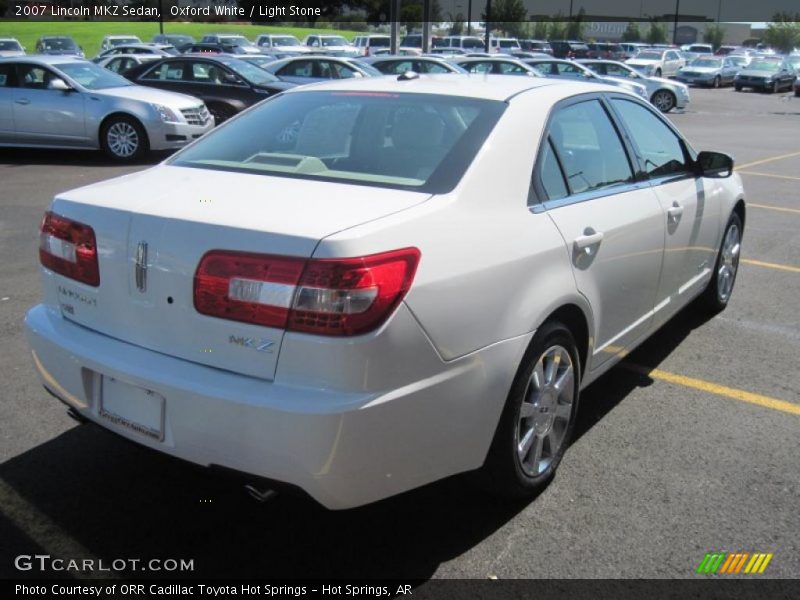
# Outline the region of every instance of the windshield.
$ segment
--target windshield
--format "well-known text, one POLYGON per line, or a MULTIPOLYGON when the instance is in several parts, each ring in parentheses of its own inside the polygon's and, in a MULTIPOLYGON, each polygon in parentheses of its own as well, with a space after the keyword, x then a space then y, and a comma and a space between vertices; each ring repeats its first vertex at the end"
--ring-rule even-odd
POLYGON ((247 46, 254 45, 248 39, 243 36, 219 36, 220 43, 233 45, 236 46, 247 46))
POLYGON ((0 51, 21 51, 22 48, 18 42, 14 41, 0 41, 0 51))
POLYGON ((42 45, 45 50, 77 50, 77 45, 71 38, 53 38, 51 39, 42 40, 42 45))
POLYGON ((90 90, 97 90, 118 87, 124 87, 133 85, 130 81, 108 70, 89 62, 76 62, 59 64, 55 67, 82 86, 90 90))
POLYGON ((504 110, 505 102, 431 94, 356 92, 298 92, 277 96, 218 129, 174 157, 170 164, 178 166, 423 191, 430 193, 443 193, 455 187, 504 110))
POLYGON ((320 38, 322 46, 326 47, 339 46, 345 46, 349 44, 343 37, 337 36, 331 36, 329 37, 324 37, 320 38))
POLYGON ((298 39, 292 36, 272 36, 272 44, 276 46, 299 46, 301 45, 298 39))
POLYGON ((636 59, 651 60, 662 60, 662 53, 660 52, 645 51, 641 51, 637 54, 636 59))
POLYGON ((276 76, 246 61, 233 59, 229 60, 222 60, 220 62, 251 83, 261 85, 278 81, 276 76))
POLYGON ((776 61, 759 60, 753 62, 748 66, 748 70, 776 71, 778 71, 781 67, 780 63, 776 61))
POLYGON ((693 60, 690 64, 691 66, 695 67, 722 68, 722 61, 718 60, 703 58, 693 60))
POLYGON ((124 38, 120 38, 108 39, 109 43, 113 46, 118 46, 124 44, 140 43, 139 39, 135 37, 128 37, 124 38))

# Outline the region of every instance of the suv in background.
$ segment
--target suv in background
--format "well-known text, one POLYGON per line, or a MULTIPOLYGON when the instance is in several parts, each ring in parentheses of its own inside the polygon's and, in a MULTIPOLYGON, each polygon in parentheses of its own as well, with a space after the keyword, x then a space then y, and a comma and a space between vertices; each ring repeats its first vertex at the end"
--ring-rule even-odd
POLYGON ((522 49, 519 41, 515 38, 490 38, 490 52, 495 53, 505 53, 513 51, 521 51, 522 49))
POLYGON ((444 38, 440 47, 447 47, 458 48, 467 51, 481 51, 485 48, 484 40, 476 36, 449 36, 444 38))
POLYGON ((553 49, 547 41, 530 39, 524 39, 519 41, 522 50, 530 52, 538 52, 553 55, 553 49))
POLYGON ((257 36, 255 43, 259 48, 281 58, 288 56, 310 53, 310 49, 302 44, 294 35, 282 34, 262 34, 257 36))
POLYGON ((622 60, 625 56, 625 50, 620 44, 612 43, 601 43, 589 43, 588 46, 589 49, 587 54, 589 58, 601 59, 622 60))
POLYGON ((583 42, 579 41, 559 40, 549 42, 553 52, 553 56, 557 58, 588 58, 589 47, 583 42))
POLYGON ((351 43, 359 50, 359 54, 366 56, 374 55, 374 49, 383 49, 390 48, 391 44, 391 38, 387 35, 366 35, 362 36, 356 36, 351 43))
POLYGON ((206 43, 215 44, 236 46, 241 50, 240 54, 260 54, 261 50, 248 39, 244 36, 239 34, 230 34, 220 33, 218 34, 208 34, 203 36, 200 43, 206 43))

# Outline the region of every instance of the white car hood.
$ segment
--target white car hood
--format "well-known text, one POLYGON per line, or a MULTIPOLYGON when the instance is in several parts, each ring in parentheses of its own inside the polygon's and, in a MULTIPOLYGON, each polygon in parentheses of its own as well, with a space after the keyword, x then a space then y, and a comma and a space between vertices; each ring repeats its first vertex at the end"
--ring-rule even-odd
POLYGON ((166 105, 172 108, 189 108, 196 107, 203 102, 194 97, 188 95, 137 85, 91 91, 92 94, 100 96, 108 96, 125 99, 130 99, 145 102, 166 105))

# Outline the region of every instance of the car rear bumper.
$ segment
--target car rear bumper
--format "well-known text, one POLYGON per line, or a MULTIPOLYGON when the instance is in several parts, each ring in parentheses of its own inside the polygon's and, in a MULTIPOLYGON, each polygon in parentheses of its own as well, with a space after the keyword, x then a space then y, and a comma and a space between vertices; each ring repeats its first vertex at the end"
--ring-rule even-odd
MULTIPOLYGON (((71 322, 44 304, 31 308, 24 323, 35 366, 45 387, 85 418, 138 443, 173 456, 205 466, 218 466, 297 486, 329 509, 344 509, 376 501, 453 474, 478 468, 483 463, 516 369, 532 333, 501 342, 457 360, 439 363, 421 379, 379 391, 343 391, 323 385, 297 385, 253 378, 171 357, 114 339, 71 322), (164 398, 161 441, 101 415, 102 389, 110 378, 164 398)), ((418 339, 421 345, 411 351, 438 357, 411 313, 402 303, 389 324, 403 340, 418 339)))

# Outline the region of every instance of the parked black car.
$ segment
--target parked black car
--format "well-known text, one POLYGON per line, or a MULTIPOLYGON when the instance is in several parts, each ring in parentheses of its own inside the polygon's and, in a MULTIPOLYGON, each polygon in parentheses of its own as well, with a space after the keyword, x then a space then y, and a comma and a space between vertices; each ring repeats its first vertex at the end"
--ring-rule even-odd
POLYGON ((549 42, 555 58, 567 58, 571 59, 576 58, 587 58, 589 50, 588 44, 578 41, 559 40, 549 42))
POLYGON ((135 67, 124 74, 126 78, 137 84, 188 94, 203 100, 218 124, 222 123, 244 109, 268 97, 295 86, 295 84, 281 81, 270 73, 256 66, 237 58, 209 55, 185 55, 179 57, 164 59, 135 67))

